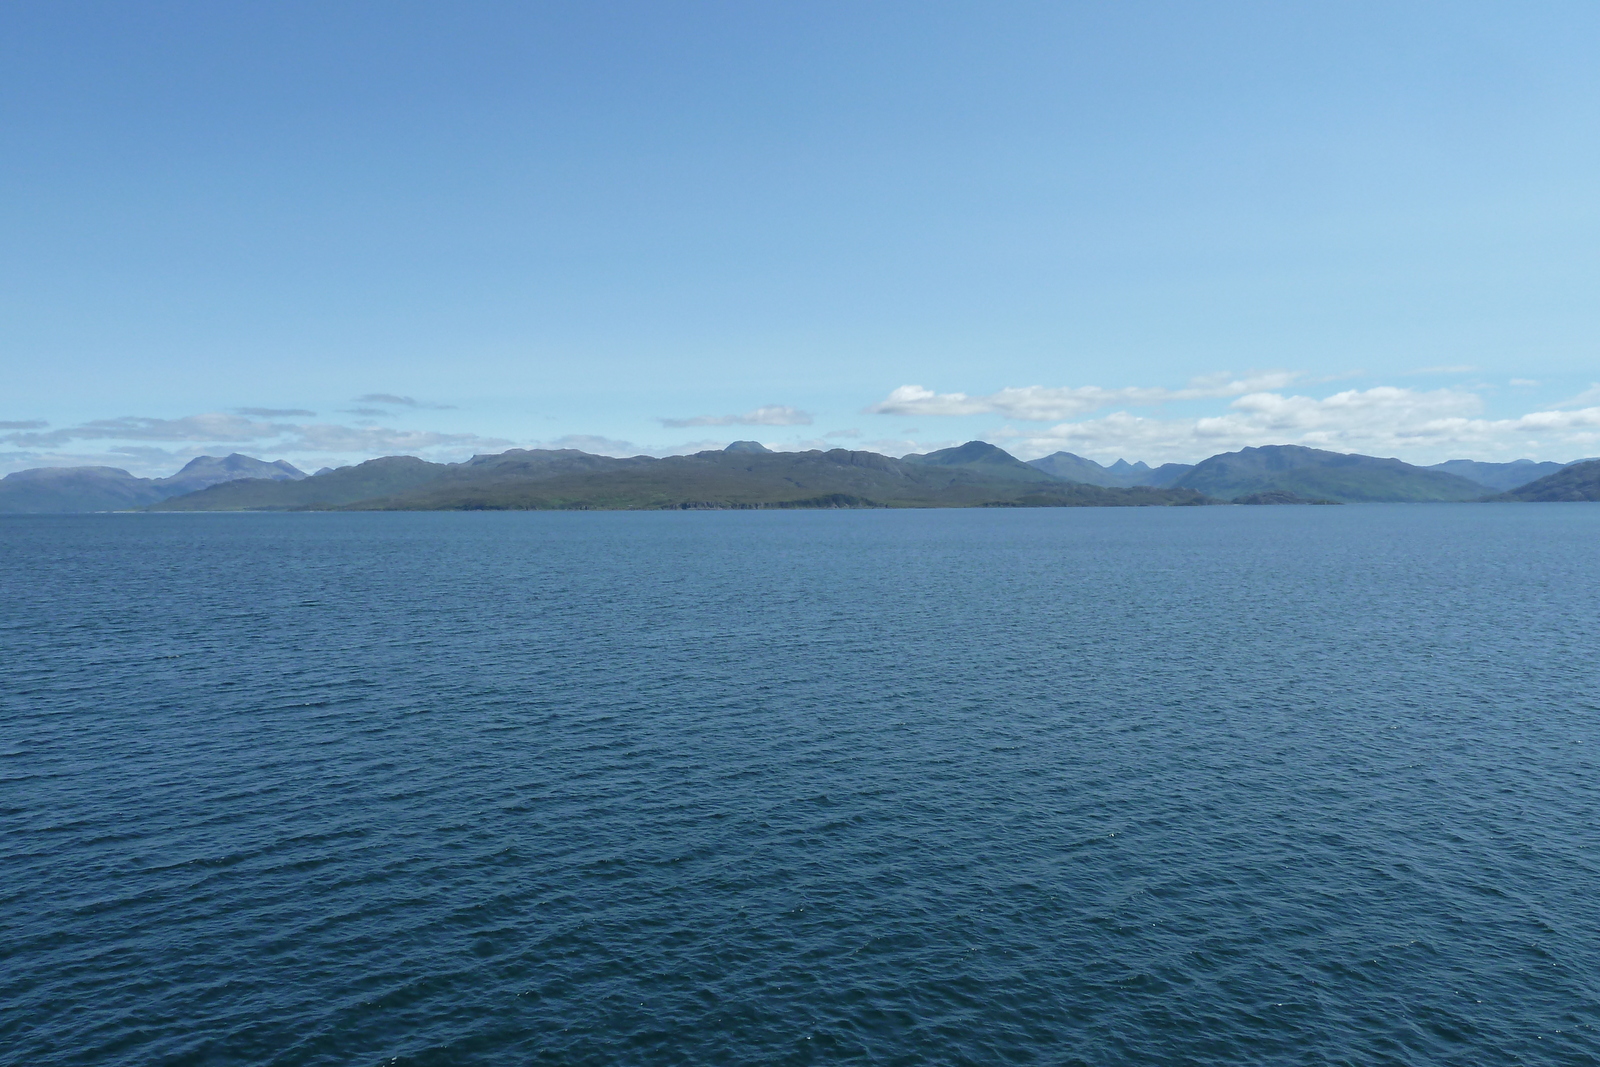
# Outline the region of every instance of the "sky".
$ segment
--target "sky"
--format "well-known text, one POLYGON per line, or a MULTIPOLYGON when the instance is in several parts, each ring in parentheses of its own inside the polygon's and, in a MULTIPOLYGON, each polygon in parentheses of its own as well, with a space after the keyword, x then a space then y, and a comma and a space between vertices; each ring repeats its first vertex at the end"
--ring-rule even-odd
POLYGON ((1249 445, 1295 443, 1430 463, 1450 458, 1568 460, 1600 454, 1600 6, 1589 2, 916 2, 583 0, 571 3, 11 0, 0 8, 0 470, 96 463, 161 476, 198 454, 244 453, 315 469, 398 452, 448 460, 515 447, 576 447, 609 454, 674 454, 751 438, 780 449, 860 447, 896 455, 982 438, 1029 459, 1063 449, 1101 461, 1187 462, 1249 445))

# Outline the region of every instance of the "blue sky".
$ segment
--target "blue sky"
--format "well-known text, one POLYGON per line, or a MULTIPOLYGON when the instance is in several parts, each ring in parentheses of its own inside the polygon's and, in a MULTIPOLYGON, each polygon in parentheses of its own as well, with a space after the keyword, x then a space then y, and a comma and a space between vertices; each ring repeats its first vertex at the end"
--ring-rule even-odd
POLYGON ((1600 455, 1600 63, 1600 8, 1590 3, 659 3, 18 2, 0 11, 0 470, 87 461, 164 474, 194 454, 238 451, 317 467, 402 451, 445 459, 517 445, 663 453, 756 438, 778 447, 864 447, 898 454, 981 437, 1030 457, 1062 448, 1101 459, 1189 460, 1247 445, 1291 441, 1415 460, 1600 455))

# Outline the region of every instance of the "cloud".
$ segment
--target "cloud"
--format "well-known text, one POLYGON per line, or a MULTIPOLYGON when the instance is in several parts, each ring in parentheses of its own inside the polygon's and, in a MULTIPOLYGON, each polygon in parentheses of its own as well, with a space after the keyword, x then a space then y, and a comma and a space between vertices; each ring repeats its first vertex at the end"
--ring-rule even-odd
POLYGON ((810 414, 792 407, 780 405, 767 405, 740 415, 714 416, 698 416, 680 419, 662 418, 658 420, 664 427, 682 428, 687 427, 748 425, 755 426, 791 426, 812 424, 813 419, 810 414))
POLYGON ((1414 376, 1433 375, 1453 375, 1477 373, 1479 368, 1472 365, 1438 365, 1415 369, 1409 373, 1414 376))
POLYGON ((1550 406, 1550 410, 1558 410, 1570 408, 1580 408, 1600 405, 1600 383, 1591 383, 1589 388, 1573 397, 1559 403, 1550 406))
POLYGON ((6 434, 0 440, 25 447, 53 447, 77 440, 199 441, 240 443, 272 438, 295 427, 286 425, 257 421, 236 415, 220 413, 210 413, 174 419, 149 418, 129 416, 111 419, 95 420, 73 427, 43 432, 6 434))
POLYGON ((281 409, 275 408, 241 407, 233 410, 241 415, 265 418, 314 417, 317 412, 303 409, 281 409))
POLYGON ((422 402, 410 397, 391 394, 371 393, 355 398, 357 403, 374 403, 430 410, 453 410, 455 405, 450 405, 422 402))
POLYGON ((48 422, 41 420, 26 420, 22 421, 0 421, 0 430, 29 430, 40 429, 48 426, 48 422))
POLYGON ((1291 443, 1337 451, 1403 456, 1413 462, 1432 462, 1468 453, 1484 458, 1530 454, 1566 459, 1592 451, 1600 439, 1600 405, 1573 411, 1539 411, 1508 419, 1482 419, 1480 396, 1460 388, 1421 391, 1392 387, 1378 387, 1366 390, 1347 390, 1322 399, 1269 392, 1253 393, 1234 399, 1227 414, 1191 419, 1143 418, 1119 411, 1098 419, 1062 423, 1043 431, 1019 430, 1000 431, 1023 456, 1036 456, 1062 450, 1109 458, 1123 456, 1154 462, 1171 460, 1194 461, 1213 454, 1250 446, 1291 443))
POLYGON ((1287 386, 1301 377, 1294 372, 1265 372, 1237 380, 1222 374, 1192 379, 1184 389, 1132 387, 1112 389, 1095 386, 1063 387, 1026 386, 1005 388, 991 394, 975 396, 962 393, 938 394, 919 385, 906 385, 894 389, 884 401, 866 408, 866 413, 914 417, 995 414, 1030 422, 1070 418, 1116 404, 1146 405, 1178 400, 1228 397, 1287 386))
POLYGON ((351 414, 361 416, 372 417, 384 416, 390 414, 386 410, 374 408, 357 408, 353 409, 341 409, 343 413, 351 414))
POLYGON ((594 435, 570 434, 542 444, 542 447, 554 449, 575 449, 593 454, 625 458, 645 454, 647 450, 628 441, 594 435))
POLYGON ((1539 386, 1541 383, 1536 380, 1517 378, 1511 378, 1508 383, 1512 387, 1526 388, 1539 386))
POLYGON ((172 419, 131 416, 98 420, 54 430, 23 429, 0 434, 0 443, 18 449, 2 455, 0 466, 12 470, 35 466, 101 465, 136 468, 136 473, 165 474, 195 455, 243 450, 259 456, 313 453, 324 459, 330 454, 357 454, 364 458, 393 453, 424 453, 435 459, 465 458, 476 451, 488 451, 513 446, 514 441, 465 433, 448 433, 380 427, 262 421, 235 414, 207 413, 172 419), (96 448, 71 447, 77 442, 99 442, 96 448), (159 444, 177 445, 168 450, 159 444))
POLYGON ((275 446, 281 450, 291 452, 331 452, 389 454, 448 448, 458 451, 510 447, 515 443, 505 439, 481 437, 473 434, 458 434, 390 429, 381 427, 351 427, 333 424, 317 424, 294 427, 295 435, 275 446))

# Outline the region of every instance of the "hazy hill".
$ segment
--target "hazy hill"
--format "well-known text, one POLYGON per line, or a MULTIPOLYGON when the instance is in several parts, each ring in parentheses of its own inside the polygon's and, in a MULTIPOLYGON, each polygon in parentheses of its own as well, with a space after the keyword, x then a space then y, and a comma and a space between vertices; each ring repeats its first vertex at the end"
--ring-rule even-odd
POLYGON ((1292 445, 1248 448, 1207 458, 1178 480, 1177 485, 1226 500, 1280 489, 1307 498, 1323 498, 1343 502, 1397 502, 1464 501, 1482 498, 1483 490, 1479 484, 1453 474, 1418 467, 1399 460, 1338 453, 1292 445))
POLYGON ((1452 460, 1430 466, 1426 469, 1445 472, 1467 478, 1489 488, 1505 491, 1514 489, 1554 473, 1569 465, 1552 461, 1536 462, 1526 459, 1502 463, 1483 462, 1467 460, 1452 460))
POLYGON ((431 463, 409 455, 381 458, 296 480, 254 479, 232 481, 156 503, 150 510, 171 511, 281 510, 311 507, 329 507, 405 490, 431 481, 452 470, 451 465, 431 463))
POLYGON ((30 514, 89 512, 123 510, 140 507, 159 501, 166 495, 151 479, 138 478, 116 467, 83 467, 40 468, 12 473, 0 480, 0 513, 30 514))
POLYGON ((156 479, 155 483, 169 496, 192 492, 218 484, 244 479, 297 480, 304 479, 308 475, 284 460, 268 462, 234 452, 226 457, 199 456, 192 460, 177 473, 164 479, 156 479))
POLYGON ((1131 465, 1119 460, 1122 465, 1135 473, 1116 472, 1096 462, 1069 452, 1059 451, 1051 455, 1030 461, 1028 465, 1062 480, 1088 485, 1126 487, 1137 483, 1134 479, 1137 475, 1149 472, 1148 466, 1142 463, 1131 465))
POLYGON ((1170 487, 1191 470, 1193 465, 1169 463, 1153 469, 1143 462, 1129 463, 1123 458, 1108 467, 1069 452, 1062 451, 1042 458, 1029 461, 1029 465, 1060 479, 1085 484, 1112 487, 1124 487, 1145 486, 1170 487))
POLYGON ((1159 466, 1142 475, 1139 484, 1147 485, 1160 488, 1168 488, 1178 485, 1194 469, 1195 464, 1167 463, 1159 466))
POLYGON ((139 478, 119 468, 96 466, 41 468, 17 472, 0 479, 0 513, 73 513, 111 511, 138 508, 220 483, 246 478, 261 477, 285 480, 305 478, 304 474, 285 461, 269 463, 236 453, 226 457, 201 456, 194 459, 175 475, 159 479, 139 478))
POLYGON ((1557 502, 1600 501, 1600 460, 1589 460, 1573 464, 1512 491, 1488 498, 1496 502, 1557 502))

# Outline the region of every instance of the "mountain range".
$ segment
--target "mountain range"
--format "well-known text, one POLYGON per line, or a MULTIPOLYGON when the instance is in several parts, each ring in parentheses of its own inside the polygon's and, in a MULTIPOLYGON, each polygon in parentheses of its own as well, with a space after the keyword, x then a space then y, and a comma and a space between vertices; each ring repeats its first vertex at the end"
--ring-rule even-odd
POLYGON ((865 451, 772 452, 756 442, 745 441, 688 456, 615 458, 572 450, 516 449, 450 464, 394 455, 307 476, 284 461, 268 463, 245 456, 199 457, 169 479, 140 479, 112 467, 42 468, 0 478, 0 512, 308 510, 386 510, 1056 506, 1135 506, 1234 503, 1265 504, 1600 499, 1600 460, 1570 465, 1521 461, 1501 465, 1458 460, 1423 468, 1395 460, 1288 445, 1256 447, 1213 456, 1195 465, 1101 464, 1064 452, 1026 463, 982 441, 898 459, 865 451))
POLYGON ((1188 490, 1115 489, 1064 482, 1020 461, 983 441, 902 459, 843 449, 776 454, 753 442, 736 442, 726 449, 687 456, 612 458, 571 450, 517 450, 476 457, 462 464, 429 464, 407 457, 391 457, 344 468, 290 485, 243 482, 221 485, 156 505, 154 510, 222 510, 317 508, 359 510, 431 510, 840 507, 1032 506, 1185 504, 1206 502, 1202 495, 1188 490))
POLYGON ((39 468, 16 472, 0 478, 0 514, 116 511, 142 507, 222 483, 246 479, 254 481, 291 481, 307 478, 306 474, 286 461, 267 462, 236 453, 225 457, 197 456, 171 477, 158 479, 140 478, 118 468, 100 466, 39 468))
MULTIPOLYGON (((1121 459, 1108 467, 1068 452, 1059 452, 1030 462, 1032 466, 1067 480, 1105 486, 1129 486, 1144 485, 1168 487, 1180 484, 1196 465, 1170 463, 1153 468, 1141 462, 1131 464, 1121 459)), ((1436 471, 1461 477, 1488 489, 1508 491, 1560 470, 1568 464, 1521 459, 1510 462, 1497 463, 1466 460, 1452 460, 1417 469, 1436 471)), ((1273 451, 1297 448, 1301 446, 1268 446, 1273 451)), ((1317 453, 1321 450, 1304 449, 1301 455, 1317 453)), ((1343 455, 1336 453, 1321 453, 1328 456, 1343 455)), ((1373 457, 1351 457, 1364 460, 1373 457)), ((1378 461, 1385 463, 1396 463, 1400 461, 1378 461)))

